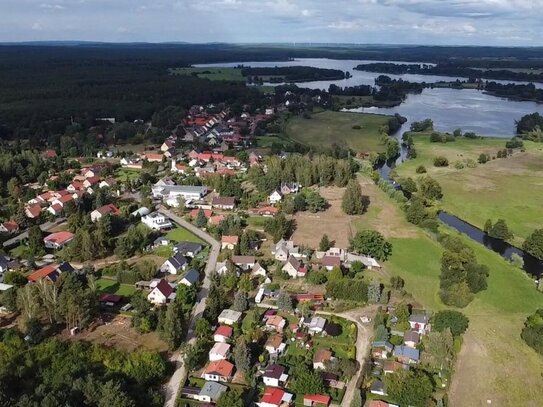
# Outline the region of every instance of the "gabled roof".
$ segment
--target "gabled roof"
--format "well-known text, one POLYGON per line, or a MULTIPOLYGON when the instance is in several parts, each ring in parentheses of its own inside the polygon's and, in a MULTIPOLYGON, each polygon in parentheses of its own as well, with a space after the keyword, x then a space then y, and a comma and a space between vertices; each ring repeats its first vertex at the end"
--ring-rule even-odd
POLYGON ((304 395, 304 403, 307 402, 318 403, 316 404, 328 406, 332 398, 328 395, 317 394, 313 394, 311 395, 304 395))
POLYGON ((419 323, 426 324, 428 323, 428 316, 424 314, 414 314, 409 317, 409 322, 419 323))
POLYGON ((419 336, 418 332, 412 331, 406 331, 403 336, 404 342, 411 342, 418 343, 420 340, 420 334, 419 336))
POLYGON ((279 388, 271 387, 266 387, 265 391, 260 401, 262 403, 266 403, 279 406, 283 400, 283 399, 285 395, 285 391, 279 388))
POLYGON ((212 353, 220 355, 224 357, 229 353, 231 346, 230 344, 220 342, 216 342, 213 346, 209 353, 211 354, 212 353))
POLYGON ((198 282, 200 277, 199 272, 195 269, 190 269, 185 275, 183 279, 192 284, 194 284, 198 282))
POLYGON ((220 242, 230 244, 237 245, 239 241, 239 236, 233 235, 223 235, 220 242))
MULTIPOLYGON (((190 216, 193 218, 195 218, 197 217, 200 210, 201 209, 194 209, 190 212, 190 216)), ((213 212, 212 210, 206 210, 203 210, 204 216, 208 219, 212 216, 213 212)))
POLYGON ((302 264, 300 261, 293 256, 292 255, 288 257, 287 263, 290 264, 294 269, 298 270, 301 268, 302 264))
POLYGON ((278 334, 277 334, 269 337, 265 344, 265 347, 270 347, 274 349, 278 349, 283 342, 283 336, 278 334))
POLYGON ((314 363, 323 363, 323 362, 331 360, 332 356, 332 352, 328 349, 320 348, 315 353, 313 360, 314 363))
POLYGON ((157 289, 167 298, 172 294, 174 290, 173 289, 170 285, 165 279, 161 279, 160 281, 155 288, 157 289))
POLYGON ((233 197, 214 197, 212 201, 212 205, 233 206, 235 205, 235 198, 233 197))
POLYGON ((183 241, 184 242, 180 242, 174 246, 174 248, 178 253, 185 254, 189 252, 194 252, 201 251, 202 249, 202 244, 196 243, 195 242, 183 241))
POLYGON ((217 361, 213 361, 208 364, 204 371, 204 374, 217 375, 223 377, 231 377, 233 373, 234 368, 233 364, 226 360, 221 360, 217 361))
POLYGON ((219 335, 224 337, 227 338, 231 337, 233 333, 233 328, 229 326, 223 325, 221 325, 215 330, 214 335, 219 335))
POLYGON ((96 211, 103 215, 108 214, 116 215, 119 214, 119 210, 115 205, 111 204, 108 204, 96 209, 96 211))
POLYGON ((325 267, 333 267, 338 266, 338 268, 341 264, 341 261, 339 257, 335 256, 324 256, 321 260, 321 264, 325 267))
POLYGON ((232 256, 232 258, 231 259, 234 264, 250 264, 255 263, 255 256, 241 256, 237 255, 239 256, 232 256))
POLYGON ((272 364, 267 366, 264 372, 263 376, 279 380, 284 373, 285 373, 285 369, 283 366, 276 364, 272 364))
POLYGON ((187 262, 186 258, 180 253, 176 253, 175 255, 171 257, 167 260, 175 269, 179 269, 183 267, 187 262))
POLYGON ((57 264, 52 264, 44 267, 33 272, 28 276, 28 280, 31 282, 36 282, 41 279, 44 278, 48 277, 53 281, 55 281, 58 276, 57 268, 57 264))
POLYGON ((402 345, 400 346, 396 346, 393 353, 394 357, 406 357, 413 360, 418 361, 419 359, 419 350, 402 345))
POLYGON ((54 243, 58 245, 61 245, 74 238, 74 234, 68 231, 63 231, 59 232, 53 233, 44 238, 44 242, 50 242, 54 243))

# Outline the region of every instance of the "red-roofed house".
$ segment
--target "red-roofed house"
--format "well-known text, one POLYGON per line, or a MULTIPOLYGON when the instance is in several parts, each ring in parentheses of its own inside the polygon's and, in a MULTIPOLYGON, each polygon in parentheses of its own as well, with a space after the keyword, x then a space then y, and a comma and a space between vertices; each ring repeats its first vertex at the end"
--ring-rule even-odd
POLYGON ((235 198, 233 197, 214 197, 212 201, 212 207, 217 208, 225 210, 233 210, 235 207, 235 198))
POLYGON ((175 299, 175 294, 174 289, 165 279, 161 279, 158 283, 147 296, 148 301, 156 305, 162 305, 167 303, 175 299))
POLYGON ((46 248, 55 249, 55 250, 59 249, 63 247, 74 239, 74 234, 68 231, 61 231, 59 232, 53 233, 44 238, 43 240, 46 248))
POLYGON ((226 360, 219 360, 217 361, 213 361, 208 364, 204 370, 202 376, 205 380, 209 381, 222 382, 229 382, 232 378, 234 370, 234 365, 226 360))
POLYGON ((18 224, 16 222, 12 221, 7 221, 1 224, 0 225, 0 233, 5 233, 9 234, 18 232, 19 228, 18 224))
POLYGON ((221 239, 221 249, 225 249, 234 250, 235 246, 239 243, 239 236, 231 235, 223 235, 221 239))
MULTIPOLYGON (((210 219, 213 213, 212 210, 203 210, 204 214, 207 219, 210 219)), ((190 213, 191 218, 196 218, 198 215, 199 209, 193 209, 190 213)))
POLYGON ((313 395, 304 395, 303 404, 304 406, 313 407, 327 407, 329 406, 331 401, 331 397, 328 395, 315 394, 313 395))
POLYGON ((321 260, 321 264, 326 270, 330 271, 335 267, 340 267, 341 265, 341 261, 340 257, 334 256, 324 256, 321 260))
POLYGON ((275 207, 271 206, 267 206, 263 207, 260 207, 249 210, 254 214, 267 217, 272 217, 276 215, 279 211, 279 209, 275 207))
POLYGON ((101 217, 107 214, 114 215, 118 215, 120 212, 118 208, 114 205, 112 204, 108 204, 103 206, 92 211, 90 215, 92 223, 93 222, 95 222, 101 219, 101 217))
POLYGON ((149 162, 162 162, 164 155, 159 153, 152 153, 146 152, 148 153, 145 153, 143 158, 149 162))
POLYGON ((259 402, 255 403, 260 407, 286 407, 291 405, 292 395, 279 388, 273 387, 266 387, 263 395, 259 402))
POLYGON ((60 216, 62 212, 63 208, 63 206, 58 203, 56 203, 47 208, 47 210, 48 212, 55 216, 60 216))
POLYGON ((91 176, 84 181, 83 184, 85 188, 89 188, 96 185, 100 183, 101 179, 99 176, 91 176))
POLYGON ((32 218, 33 219, 39 217, 42 209, 40 205, 39 204, 35 204, 33 205, 27 206, 25 209, 25 213, 28 218, 32 218))
POLYGON ((48 265, 44 267, 35 271, 28 276, 28 281, 31 282, 36 282, 41 279, 44 278, 48 278, 52 281, 54 281, 58 278, 58 273, 56 269, 58 267, 55 265, 48 265))
POLYGON ((220 325, 216 330, 214 334, 214 341, 216 342, 220 342, 225 343, 232 337, 233 333, 233 328, 229 326, 225 325, 220 325))

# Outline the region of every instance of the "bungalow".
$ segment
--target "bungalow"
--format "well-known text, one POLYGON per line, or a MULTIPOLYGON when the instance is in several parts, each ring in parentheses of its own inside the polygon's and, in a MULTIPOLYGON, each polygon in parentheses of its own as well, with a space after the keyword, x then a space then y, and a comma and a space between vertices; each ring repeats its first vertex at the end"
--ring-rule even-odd
POLYGON ((288 259, 288 260, 282 268, 282 271, 286 273, 292 278, 302 277, 306 275, 306 270, 300 260, 296 259, 295 257, 291 255, 288 259))
POLYGON ((429 320, 427 315, 423 314, 414 314, 409 317, 408 321, 412 330, 422 335, 423 335, 427 332, 428 328, 428 324, 429 320))
POLYGON ((372 345, 372 354, 374 358, 380 358, 384 359, 388 358, 389 353, 391 353, 394 349, 393 345, 386 341, 375 341, 372 345))
POLYGON ((271 356, 277 356, 281 355, 284 351, 287 345, 283 341, 283 336, 279 334, 274 334, 268 338, 265 344, 265 348, 271 356))
POLYGON ((266 329, 269 330, 278 332, 282 332, 285 326, 287 321, 282 317, 278 315, 274 315, 267 318, 265 326, 266 329))
POLYGON ((178 253, 182 255, 193 257, 194 257, 201 252, 203 248, 202 244, 186 241, 182 241, 175 245, 173 248, 174 253, 178 253))
POLYGON ((383 367, 383 373, 386 375, 395 373, 400 370, 409 370, 409 366, 396 361, 385 361, 383 367))
POLYGON ((25 215, 29 218, 34 219, 39 217, 41 213, 42 207, 38 204, 34 204, 27 206, 25 209, 25 215))
POLYGON ((232 256, 231 261, 237 266, 244 270, 248 270, 255 266, 256 261, 255 256, 243 256, 235 255, 237 256, 232 256))
POLYGON ((212 207, 224 210, 233 210, 235 207, 235 198, 233 197, 216 197, 212 199, 212 207))
POLYGON ((255 403, 259 407, 287 407, 291 405, 293 394, 288 393, 281 389, 276 387, 266 387, 263 395, 259 402, 255 403))
POLYGON ((305 406, 312 407, 327 407, 329 406, 331 401, 331 397, 328 395, 318 394, 315 394, 311 395, 304 395, 303 401, 303 405, 305 406))
POLYGON ((175 300, 176 295, 174 291, 174 286, 162 278, 155 287, 150 292, 147 297, 148 301, 155 305, 163 305, 174 300, 175 300))
POLYGON ((341 265, 341 261, 340 257, 332 256, 326 256, 321 259, 321 264, 326 270, 330 271, 335 267, 340 267, 341 265))
POLYGON ((185 270, 188 264, 187 259, 180 254, 181 253, 177 253, 171 257, 164 262, 160 268, 160 271, 165 273, 176 274, 180 271, 185 270))
POLYGON ((211 361, 205 368, 202 374, 203 378, 208 381, 221 382, 228 382, 232 379, 234 370, 234 365, 226 360, 220 360, 216 361, 211 361))
POLYGON ((256 262, 251 271, 251 276, 261 276, 266 277, 267 275, 267 270, 263 267, 257 262, 256 262))
POLYGON ((101 219, 104 215, 108 214, 114 216, 116 216, 120 214, 120 213, 119 209, 114 205, 112 204, 108 204, 103 206, 92 211, 90 215, 91 219, 93 223, 101 219))
POLYGON ((147 161, 150 162, 162 162, 164 158, 164 155, 160 153, 155 153, 147 152, 143 154, 142 158, 147 161))
POLYGON ((138 157, 125 157, 120 160, 121 167, 139 170, 143 168, 143 164, 142 160, 138 157))
POLYGON ((190 287, 195 285, 199 282, 200 276, 199 272, 195 269, 192 269, 188 271, 180 282, 180 283, 190 287))
POLYGON ((322 369, 320 370, 325 370, 325 364, 328 362, 332 361, 333 358, 332 353, 329 349, 321 348, 315 352, 313 359, 313 369, 315 370, 322 369))
POLYGON ((282 195, 280 191, 276 189, 268 196, 268 200, 270 204, 274 205, 278 203, 282 200, 282 195))
POLYGON ((153 248, 157 248, 161 246, 168 246, 170 241, 166 238, 163 236, 158 236, 153 242, 152 246, 153 248))
POLYGON ((263 381, 266 386, 279 387, 284 386, 288 380, 288 376, 285 372, 285 368, 283 366, 276 364, 271 364, 267 366, 262 376, 263 381))
POLYGON ((146 225, 150 228, 154 230, 158 230, 167 229, 171 228, 173 226, 170 220, 164 215, 158 212, 152 212, 151 214, 145 215, 141 217, 141 222, 146 225))
POLYGON ((214 342, 225 343, 229 341, 233 334, 233 328, 230 326, 225 325, 221 325, 215 330, 214 335, 214 342))
POLYGON ((308 326, 308 333, 312 335, 319 334, 323 333, 324 330, 327 322, 326 319, 319 316, 314 316, 311 320, 308 326))
POLYGON ((279 211, 279 209, 275 207, 271 206, 266 206, 262 207, 259 207, 251 209, 250 212, 256 215, 267 217, 272 217, 276 215, 279 211))
POLYGON ((420 358, 419 350, 406 346, 402 345, 400 346, 395 346, 393 354, 394 356, 399 362, 407 364, 418 363, 420 358))
POLYGON ((16 233, 19 231, 19 227, 17 223, 13 221, 7 221, 0 224, 0 233, 11 234, 16 233))
POLYGON ((231 351, 231 345, 226 343, 218 342, 214 344, 214 345, 211 349, 208 354, 209 360, 212 361, 224 360, 228 359, 231 351))
POLYGON ((235 246, 239 243, 239 236, 231 235, 223 235, 221 239, 221 248, 222 250, 226 249, 230 250, 234 250, 235 246))
POLYGON ((384 383, 382 381, 378 380, 377 380, 373 382, 370 389, 370 392, 373 394, 384 396, 388 395, 387 394, 384 383))
POLYGON ((223 324, 232 326, 233 325, 237 323, 241 318, 242 314, 241 312, 229 309, 226 309, 222 311, 218 317, 218 320, 219 324, 223 324))
POLYGON ((57 250, 62 248, 74 239, 74 234, 68 231, 63 231, 59 232, 53 233, 43 239, 46 248, 53 249, 57 250))
POLYGON ((60 264, 51 264, 44 267, 33 272, 27 277, 28 281, 32 283, 41 280, 42 278, 46 278, 53 282, 55 282, 62 273, 71 272, 75 270, 69 262, 64 262, 60 264))
POLYGON ((414 331, 406 331, 403 336, 404 344, 409 347, 414 348, 419 344, 420 340, 420 336, 418 332, 414 331))
POLYGON ((209 403, 216 403, 221 396, 228 390, 228 387, 224 385, 211 381, 207 381, 199 392, 194 398, 199 401, 209 403))

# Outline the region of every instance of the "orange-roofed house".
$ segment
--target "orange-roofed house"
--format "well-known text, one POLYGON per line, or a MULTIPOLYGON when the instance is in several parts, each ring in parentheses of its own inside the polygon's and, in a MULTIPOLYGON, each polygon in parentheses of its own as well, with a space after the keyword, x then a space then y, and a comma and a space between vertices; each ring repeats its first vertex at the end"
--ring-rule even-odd
POLYGON ((221 249, 225 249, 234 250, 235 246, 239 243, 239 236, 231 235, 223 235, 221 239, 221 249))
POLYGON ((92 176, 84 180, 83 184, 85 188, 90 188, 100 183, 101 179, 99 176, 92 176))
POLYGON ((67 272, 72 272, 75 270, 69 262, 64 262, 60 264, 51 264, 43 267, 31 273, 27 278, 29 282, 33 283, 45 278, 53 282, 55 282, 62 273, 67 272))
POLYGON ((60 232, 53 233, 44 238, 44 243, 46 248, 55 249, 55 250, 59 249, 63 247, 74 239, 74 234, 68 231, 62 231, 60 232))
POLYGON ((225 325, 220 325, 216 330, 214 333, 214 341, 216 342, 220 342, 225 343, 232 337, 233 333, 233 328, 229 326, 225 325))
POLYGON ((109 214, 113 216, 119 215, 120 213, 119 209, 114 205, 112 204, 108 204, 103 206, 92 211, 90 215, 92 223, 93 222, 95 222, 101 219, 103 215, 109 214))
POLYGON ((210 216, 208 223, 215 226, 219 225, 221 221, 225 219, 225 216, 223 215, 215 215, 211 217, 210 216))
POLYGON ((47 149, 42 153, 42 157, 48 159, 53 159, 57 157, 57 155, 56 151, 51 149, 47 149))
POLYGON ((19 231, 19 227, 17 223, 13 221, 7 221, 0 224, 0 233, 10 234, 15 233, 19 231))
POLYGON ((144 154, 144 159, 148 161, 149 162, 162 162, 164 155, 160 153, 149 153, 149 152, 144 154))
POLYGON ((223 382, 228 382, 232 379, 234 371, 234 365, 230 362, 226 360, 219 360, 215 361, 209 362, 204 371, 202 375, 203 378, 208 381, 223 382))
POLYGON ((287 407, 292 405, 292 394, 286 392, 282 389, 275 387, 266 387, 263 395, 259 402, 256 403, 258 407, 287 407))
POLYGON ((272 217, 276 215, 279 211, 279 209, 275 207, 271 206, 263 206, 265 207, 260 207, 249 210, 253 213, 257 215, 268 217, 272 217))
POLYGON ((329 406, 331 401, 331 397, 329 395, 317 394, 313 394, 311 395, 304 395, 303 404, 304 406, 313 407, 327 407, 329 406))
POLYGON ((39 217, 42 209, 40 205, 38 204, 32 204, 34 205, 30 205, 25 208, 25 215, 29 218, 33 219, 39 217))
POLYGON ((285 326, 287 321, 282 317, 278 315, 274 315, 267 318, 265 326, 267 330, 275 331, 278 332, 282 332, 285 326))

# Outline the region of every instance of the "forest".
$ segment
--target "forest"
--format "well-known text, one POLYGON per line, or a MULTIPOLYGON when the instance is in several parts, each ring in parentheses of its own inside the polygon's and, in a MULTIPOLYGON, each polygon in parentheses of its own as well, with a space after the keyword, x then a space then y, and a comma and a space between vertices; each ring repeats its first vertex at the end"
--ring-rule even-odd
POLYGON ((247 77, 260 77, 264 76, 271 77, 268 81, 277 83, 280 82, 301 82, 325 80, 338 80, 345 79, 346 75, 343 71, 335 69, 328 69, 304 66, 290 66, 288 67, 242 67, 242 76, 247 77))

